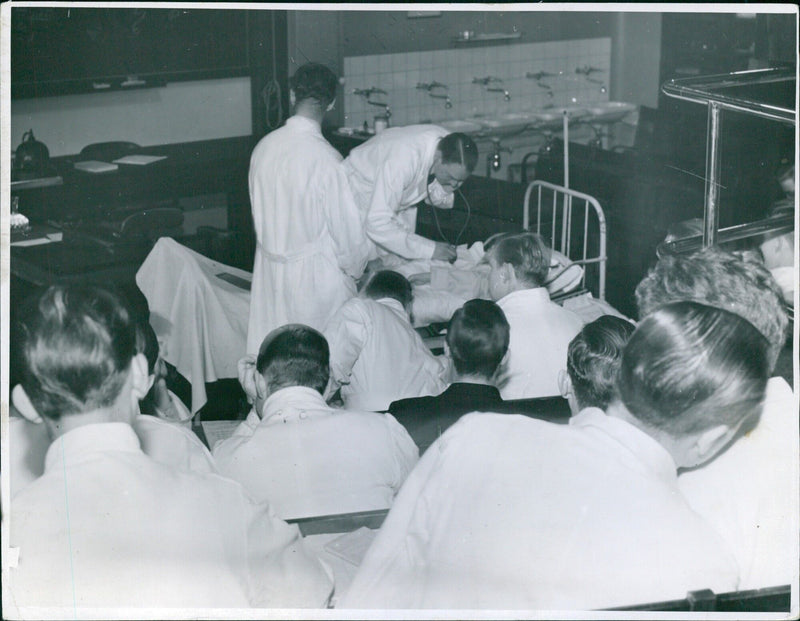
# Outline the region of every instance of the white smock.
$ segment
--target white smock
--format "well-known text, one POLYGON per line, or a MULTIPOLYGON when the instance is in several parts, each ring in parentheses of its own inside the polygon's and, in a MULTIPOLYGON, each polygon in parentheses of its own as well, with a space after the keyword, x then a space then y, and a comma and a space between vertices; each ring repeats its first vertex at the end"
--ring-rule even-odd
POLYGON ((365 218, 367 235, 378 247, 376 255, 386 259, 393 254, 406 259, 431 259, 435 248, 435 242, 419 235, 415 234, 417 210, 415 205, 427 198, 428 176, 431 172, 438 142, 450 132, 436 125, 412 125, 387 129, 351 151, 343 164, 355 199, 365 218))
POLYGON ((741 590, 748 590, 796 583, 798 568, 798 514, 800 486, 797 477, 798 431, 797 402, 791 388, 783 377, 773 377, 768 382, 763 410, 757 425, 709 463, 681 474, 678 479, 679 488, 694 509, 714 527, 728 544, 738 561, 742 574, 741 590))
POLYGON ((280 517, 290 519, 388 508, 404 480, 418 460, 418 449, 405 429, 391 415, 335 409, 327 405, 319 392, 309 387, 295 386, 278 390, 269 396, 264 405, 262 419, 253 410, 231 437, 216 444, 213 453, 222 474, 241 483, 254 499, 269 502, 280 517))
POLYGON ((355 281, 363 272, 369 252, 361 216, 353 200, 348 183, 340 164, 342 157, 324 138, 319 123, 302 116, 293 116, 280 128, 261 139, 251 157, 249 183, 253 219, 257 241, 247 336, 247 353, 257 353, 262 340, 272 330, 288 323, 303 323, 320 331, 337 308, 356 293, 355 281))
POLYGON ((341 387, 341 397, 347 408, 365 411, 384 411, 395 400, 440 394, 448 384, 445 380, 446 367, 441 358, 434 356, 411 324, 407 313, 400 302, 391 298, 374 299, 354 298, 343 305, 325 328, 324 333, 330 347, 330 366, 332 382, 341 387))
MULTIPOLYGON (((87 608, 133 608, 132 618, 165 618, 140 609, 177 608, 185 615, 187 608, 300 607, 324 607, 333 587, 327 569, 305 548, 297 528, 278 519, 267 504, 254 504, 239 484, 217 475, 192 473, 160 464, 142 453, 135 431, 127 423, 113 422, 80 426, 58 437, 47 450, 44 474, 12 499, 10 515, 10 546, 19 550, 18 564, 3 574, 4 614, 16 606, 38 606, 58 608, 57 618, 114 618, 120 614, 113 610, 87 615, 87 608)), ((27 612, 27 618, 54 618, 54 610, 27 612)))
POLYGON ((708 588, 720 593, 737 589, 737 566, 717 535, 688 505, 677 489, 675 461, 660 444, 633 425, 595 409, 586 411, 566 426, 509 414, 468 414, 451 427, 424 454, 404 484, 349 589, 340 602, 342 608, 404 608, 578 610, 616 607, 685 598, 687 591, 708 588))

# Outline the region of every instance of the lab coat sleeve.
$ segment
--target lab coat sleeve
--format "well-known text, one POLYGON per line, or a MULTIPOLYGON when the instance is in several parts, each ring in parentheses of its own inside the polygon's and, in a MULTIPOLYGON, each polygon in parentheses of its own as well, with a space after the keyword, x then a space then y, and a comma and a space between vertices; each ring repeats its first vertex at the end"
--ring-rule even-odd
POLYGON ((390 414, 384 414, 393 447, 397 469, 397 478, 392 483, 392 488, 396 494, 411 471, 417 463, 419 459, 419 452, 418 448, 404 427, 390 414))
POLYGON ((353 299, 340 308, 328 324, 324 332, 330 348, 330 368, 332 384, 330 389, 331 393, 335 392, 341 385, 349 383, 353 368, 365 346, 372 322, 358 299, 353 299))
POLYGON ((334 244, 339 267, 347 274, 357 279, 363 274, 369 255, 370 249, 363 217, 357 206, 344 170, 340 164, 329 168, 318 204, 327 206, 327 219, 329 232, 334 244))
POLYGON ((415 171, 409 167, 415 162, 405 162, 398 158, 393 158, 382 165, 378 170, 367 216, 367 234, 378 245, 406 259, 431 259, 435 249, 435 242, 407 230, 398 218, 396 212, 402 201, 405 181, 413 179, 415 171))
POLYGON ((332 573, 306 546, 296 525, 290 525, 278 518, 267 503, 254 503, 248 496, 242 495, 247 517, 246 529, 247 555, 250 583, 249 588, 251 604, 255 607, 286 608, 326 608, 333 589, 332 573))

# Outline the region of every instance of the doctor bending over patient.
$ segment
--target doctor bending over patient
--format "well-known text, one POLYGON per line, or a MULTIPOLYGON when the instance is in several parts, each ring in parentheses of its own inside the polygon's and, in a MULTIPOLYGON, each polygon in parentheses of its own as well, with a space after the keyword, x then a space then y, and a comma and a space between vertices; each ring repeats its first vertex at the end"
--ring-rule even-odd
POLYGON ((381 257, 387 267, 398 264, 398 257, 406 260, 429 259, 453 261, 456 257, 455 247, 445 242, 436 242, 415 234, 417 205, 421 200, 435 207, 450 209, 454 203, 454 192, 464 183, 476 166, 478 157, 476 143, 464 133, 449 133, 437 125, 412 125, 387 129, 351 151, 343 164, 356 201, 366 220, 366 234, 377 247, 370 258, 381 257))
POLYGON ((264 334, 286 323, 300 322, 321 330, 339 306, 356 293, 355 278, 360 277, 366 264, 368 249, 361 216, 353 200, 348 183, 340 164, 342 156, 323 138, 321 124, 324 114, 333 108, 338 78, 326 67, 318 64, 306 64, 298 69, 290 81, 290 100, 295 110, 284 126, 263 137, 254 150, 250 161, 249 188, 257 243, 254 266, 246 352, 256 354, 264 334))
POLYGON ((307 550, 297 528, 278 519, 267 504, 255 504, 239 484, 214 474, 200 474, 162 464, 145 454, 131 424, 138 415, 138 401, 148 389, 148 371, 144 355, 137 352, 135 323, 116 297, 100 288, 51 287, 35 298, 19 332, 23 390, 42 419, 52 441, 46 453, 43 474, 13 497, 10 513, 10 547, 18 549, 18 560, 3 574, 4 614, 17 605, 13 618, 39 617, 41 613, 24 613, 24 606, 60 608, 56 616, 84 617, 86 608, 325 607, 332 590, 332 580, 320 561, 307 550))

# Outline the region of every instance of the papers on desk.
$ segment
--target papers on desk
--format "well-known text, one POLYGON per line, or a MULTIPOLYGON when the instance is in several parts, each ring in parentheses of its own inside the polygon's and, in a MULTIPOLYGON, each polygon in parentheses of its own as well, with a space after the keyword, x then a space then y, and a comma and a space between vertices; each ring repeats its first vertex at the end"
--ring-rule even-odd
POLYGON ((94 174, 114 171, 118 169, 117 165, 113 163, 104 162, 96 160, 85 160, 87 161, 76 162, 73 168, 94 174))
POLYGON ((136 154, 132 155, 129 155, 113 160, 114 163, 128 165, 147 165, 164 159, 168 156, 156 155, 149 155, 136 154))
POLYGON ((217 442, 228 438, 233 435, 234 431, 242 421, 230 420, 218 420, 216 421, 202 421, 201 423, 208 447, 212 451, 217 442))

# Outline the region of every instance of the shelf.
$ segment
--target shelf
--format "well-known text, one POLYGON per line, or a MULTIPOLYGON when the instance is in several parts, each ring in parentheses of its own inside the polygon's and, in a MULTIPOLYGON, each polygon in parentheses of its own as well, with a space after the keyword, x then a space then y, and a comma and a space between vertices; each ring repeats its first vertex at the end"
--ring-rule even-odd
POLYGON ((482 33, 476 34, 466 37, 462 34, 452 39, 456 43, 468 43, 494 41, 511 40, 519 39, 523 33, 519 32, 515 32, 513 33, 482 33))

